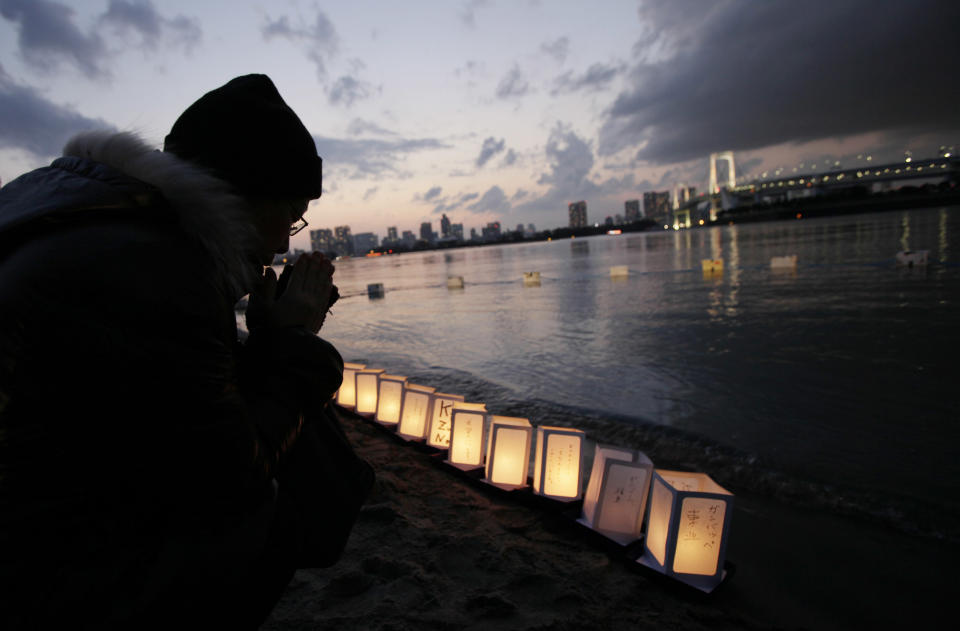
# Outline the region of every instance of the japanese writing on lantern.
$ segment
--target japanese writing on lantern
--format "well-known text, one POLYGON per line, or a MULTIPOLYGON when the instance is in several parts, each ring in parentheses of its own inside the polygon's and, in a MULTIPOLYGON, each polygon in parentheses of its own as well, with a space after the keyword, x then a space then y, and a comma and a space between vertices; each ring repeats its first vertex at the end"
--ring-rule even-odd
POLYGON ((703 548, 712 549, 718 545, 721 535, 723 520, 724 507, 722 502, 716 502, 694 508, 688 508, 682 515, 681 537, 684 541, 702 543, 703 548))
POLYGON ((450 439, 451 419, 454 402, 452 400, 438 399, 436 401, 439 405, 435 413, 434 424, 432 429, 433 435, 432 443, 436 446, 445 447, 449 447, 450 439))
MULTIPOLYGON (((574 467, 574 445, 569 442, 558 447, 549 446, 547 456, 547 482, 553 484, 555 480, 554 477, 558 475, 568 474, 574 467)), ((551 446, 555 441, 547 443, 551 446)))
POLYGON ((643 492, 639 484, 645 479, 645 475, 632 474, 620 485, 615 487, 613 493, 613 500, 616 504, 622 501, 627 502, 638 502, 640 498, 638 493, 643 492))

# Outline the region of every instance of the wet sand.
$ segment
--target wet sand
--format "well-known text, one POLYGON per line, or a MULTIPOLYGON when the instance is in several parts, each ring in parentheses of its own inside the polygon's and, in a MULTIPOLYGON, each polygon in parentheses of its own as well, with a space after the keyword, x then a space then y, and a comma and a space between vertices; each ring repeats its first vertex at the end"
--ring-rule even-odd
POLYGON ((377 483, 357 522, 342 560, 333 568, 300 570, 262 629, 803 629, 926 628, 941 620, 954 590, 949 570, 960 567, 960 545, 907 535, 880 525, 807 509, 801 510, 774 498, 737 495, 727 558, 735 571, 713 594, 705 595, 636 567, 617 549, 606 546, 565 517, 534 502, 523 502, 452 473, 433 459, 347 412, 343 424, 357 451, 377 469, 377 483))

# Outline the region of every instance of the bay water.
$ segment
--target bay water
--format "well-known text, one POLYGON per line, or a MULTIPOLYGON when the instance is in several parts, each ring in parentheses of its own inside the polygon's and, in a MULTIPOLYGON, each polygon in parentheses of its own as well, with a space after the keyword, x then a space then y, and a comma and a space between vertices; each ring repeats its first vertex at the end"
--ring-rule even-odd
POLYGON ((493 413, 528 417, 532 423, 581 427, 594 441, 644 450, 658 465, 703 470, 735 492, 750 492, 880 520, 909 532, 954 540, 960 538, 960 446, 957 360, 960 349, 960 208, 951 207, 627 234, 421 252, 337 261, 335 280, 343 296, 321 332, 345 357, 487 405, 493 413), (909 268, 895 265, 895 253, 904 250, 928 250, 928 264, 909 268), (797 269, 771 270, 771 257, 797 255, 797 269), (702 259, 723 260, 723 272, 704 273, 702 259), (369 283, 383 283, 383 298, 367 297, 369 283), (524 285, 523 273, 540 271, 539 286, 524 285), (447 289, 450 276, 464 278, 463 289, 447 289), (627 278, 610 277, 613 266, 627 266, 627 278))

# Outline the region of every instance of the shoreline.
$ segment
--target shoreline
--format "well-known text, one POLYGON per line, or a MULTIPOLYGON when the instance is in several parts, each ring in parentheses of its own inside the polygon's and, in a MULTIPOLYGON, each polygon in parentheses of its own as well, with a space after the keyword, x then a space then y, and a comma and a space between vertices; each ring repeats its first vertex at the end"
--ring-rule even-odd
POLYGON ((910 536, 870 521, 836 515, 824 510, 793 507, 776 499, 736 492, 727 558, 737 569, 712 595, 703 595, 665 579, 638 572, 550 513, 487 491, 435 465, 426 454, 401 442, 349 412, 342 412, 343 426, 359 455, 374 465, 378 481, 359 518, 341 561, 330 569, 299 570, 263 629, 565 629, 669 628, 674 629, 838 629, 864 627, 921 627, 938 621, 952 589, 946 585, 947 570, 960 562, 960 545, 910 536))

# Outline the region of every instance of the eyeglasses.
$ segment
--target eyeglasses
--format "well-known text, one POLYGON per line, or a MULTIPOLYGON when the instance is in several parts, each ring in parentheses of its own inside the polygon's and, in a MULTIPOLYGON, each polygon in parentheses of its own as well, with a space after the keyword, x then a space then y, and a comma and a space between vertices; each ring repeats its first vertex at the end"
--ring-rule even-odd
POLYGON ((306 211, 305 207, 302 211, 291 204, 290 211, 291 209, 291 217, 297 217, 292 223, 289 229, 289 235, 294 236, 308 226, 308 222, 302 217, 306 211))

